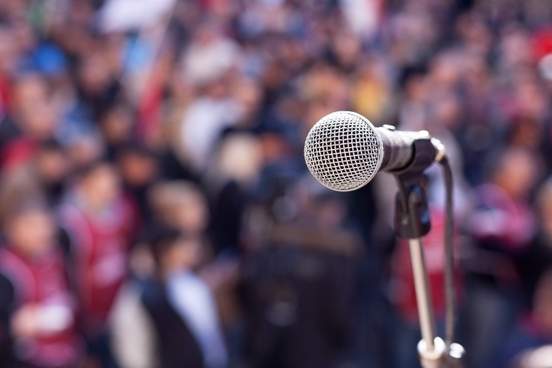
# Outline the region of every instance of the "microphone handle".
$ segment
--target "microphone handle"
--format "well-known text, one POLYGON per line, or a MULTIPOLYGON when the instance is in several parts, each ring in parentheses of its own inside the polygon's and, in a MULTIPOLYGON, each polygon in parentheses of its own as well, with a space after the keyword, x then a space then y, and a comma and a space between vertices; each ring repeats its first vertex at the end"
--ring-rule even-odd
POLYGON ((411 166, 418 166, 421 164, 425 166, 421 171, 435 161, 436 151, 430 134, 426 130, 412 132, 410 131, 401 131, 395 130, 395 126, 385 125, 375 129, 381 140, 384 152, 381 168, 381 170, 391 172, 399 172, 411 169, 411 166))

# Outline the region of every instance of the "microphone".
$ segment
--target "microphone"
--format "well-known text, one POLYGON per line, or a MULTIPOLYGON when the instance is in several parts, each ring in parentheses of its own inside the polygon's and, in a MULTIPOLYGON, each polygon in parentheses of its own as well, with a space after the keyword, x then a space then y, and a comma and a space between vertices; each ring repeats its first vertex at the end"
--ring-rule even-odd
POLYGON ((427 131, 410 132, 406 131, 397 131, 392 125, 385 125, 381 127, 375 127, 368 119, 357 113, 349 111, 337 111, 322 117, 311 129, 306 137, 304 149, 304 158, 310 172, 319 183, 332 190, 343 192, 356 190, 369 183, 380 170, 401 174, 407 174, 413 172, 419 173, 436 161, 440 161, 445 155, 444 146, 436 139, 431 137, 427 131))
POLYGON ((423 368, 448 367, 460 367, 465 352, 462 346, 453 342, 455 314, 454 310, 453 245, 453 177, 443 144, 426 131, 409 132, 405 131, 396 131, 393 126, 387 125, 376 127, 367 119, 359 114, 348 111, 337 111, 322 117, 311 129, 306 138, 304 149, 304 158, 310 172, 319 183, 332 190, 344 192, 356 190, 369 183, 380 170, 387 171, 395 175, 399 189, 397 195, 395 225, 397 234, 401 237, 409 239, 409 244, 422 338, 418 345, 418 351, 423 368), (439 162, 444 174, 446 201, 446 227, 444 237, 445 263, 446 337, 444 341, 436 336, 431 294, 421 237, 430 231, 430 216, 424 188, 424 170, 435 162, 439 162))

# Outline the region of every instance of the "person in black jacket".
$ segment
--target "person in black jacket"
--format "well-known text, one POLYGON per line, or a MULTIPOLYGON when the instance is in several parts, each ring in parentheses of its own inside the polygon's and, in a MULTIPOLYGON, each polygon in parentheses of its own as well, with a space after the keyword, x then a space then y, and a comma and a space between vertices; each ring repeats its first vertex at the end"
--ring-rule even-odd
POLYGON ((254 368, 333 368, 347 364, 342 361, 352 349, 355 312, 352 293, 354 288, 354 264, 351 259, 321 250, 282 245, 274 245, 255 253, 245 262, 242 288, 244 309, 247 310, 246 319, 246 352, 250 366, 254 368))
POLYGON ((126 298, 120 298, 115 309, 114 319, 115 333, 115 350, 121 367, 134 367, 193 368, 224 368, 227 363, 227 354, 214 299, 209 287, 193 270, 197 264, 200 256, 200 243, 194 238, 186 235, 177 229, 166 227, 154 228, 148 242, 149 250, 154 261, 154 273, 145 279, 139 280, 125 290, 130 290, 135 294, 123 293, 126 298), (136 346, 142 346, 142 351, 135 352, 136 346), (152 354, 142 354, 150 350, 152 354))

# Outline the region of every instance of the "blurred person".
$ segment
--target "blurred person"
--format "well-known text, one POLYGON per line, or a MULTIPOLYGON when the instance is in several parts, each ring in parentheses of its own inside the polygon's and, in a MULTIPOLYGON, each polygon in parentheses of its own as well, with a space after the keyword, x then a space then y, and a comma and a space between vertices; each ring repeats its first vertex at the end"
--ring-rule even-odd
MULTIPOLYGON (((373 2, 376 14, 352 14, 367 1, 245 1, 176 2, 171 14, 162 20, 172 1, 156 1, 151 13, 144 15, 132 1, 48 1, 0 0, 0 144, 5 181, 13 176, 19 184, 16 192, 44 192, 57 203, 58 179, 90 165, 106 152, 110 160, 115 159, 127 191, 157 177, 167 180, 194 180, 208 195, 211 212, 192 204, 189 211, 170 209, 184 228, 212 237, 215 251, 240 242, 248 251, 262 247, 249 233, 268 233, 262 225, 271 212, 281 218, 294 218, 298 205, 292 200, 276 200, 269 211, 258 203, 286 192, 305 172, 302 156, 303 138, 312 123, 329 111, 350 108, 364 111, 371 118, 395 119, 410 129, 424 128, 446 140, 447 150, 462 154, 455 166, 461 166, 471 186, 487 183, 488 169, 485 165, 499 147, 510 146, 548 153, 551 90, 545 74, 535 72, 538 61, 548 53, 546 23, 550 12, 545 1, 414 1, 373 2), (114 155, 136 134, 158 149, 159 169, 151 170, 152 162, 141 154, 114 155), (224 163, 229 168, 217 173, 219 147, 230 142, 231 131, 246 131, 257 144, 235 139, 227 161, 239 159, 240 163, 224 163), (130 11, 105 23, 103 6, 118 3, 130 11), (64 147, 65 165, 61 164, 59 150, 42 147, 54 132, 64 147), (161 139, 155 133, 174 119, 176 127, 161 139), (234 178, 246 167, 248 173, 245 180, 234 178), (402 97, 402 108, 392 106, 396 96, 402 97), (136 93, 143 83, 148 93, 141 97, 136 93), (376 32, 373 27, 378 21, 373 15, 384 15, 376 32), (422 70, 403 80, 410 68, 422 70), (131 23, 140 29, 120 31, 131 23), (155 53, 160 52, 158 60, 152 63, 155 53), (370 22, 357 23, 362 16, 370 22), (149 20, 155 23, 143 30, 149 20)), ((371 300, 362 317, 371 333, 387 322, 382 309, 390 309, 378 292, 386 293, 388 246, 366 248, 363 296, 371 300)), ((369 186, 346 197, 347 228, 356 227, 368 242, 388 232, 374 224, 385 223, 386 214, 373 205, 383 194, 369 186)), ((491 258, 485 268, 498 272, 507 268, 495 259, 513 257, 523 285, 532 285, 541 265, 529 257, 524 267, 526 247, 511 256, 491 258)), ((476 309, 484 299, 489 322, 501 313, 492 313, 496 288, 465 301, 476 309)), ((158 209, 145 209, 142 189, 126 195, 137 202, 148 221, 158 217, 158 209)), ((511 300, 521 304, 533 291, 517 290, 511 300)), ((378 350, 383 337, 369 339, 363 346, 378 350)), ((442 192, 431 190, 431 205, 439 204, 442 192)), ((491 328, 481 330, 481 341, 490 341, 491 328)), ((540 225, 535 244, 547 241, 540 225)), ((505 229, 523 227, 525 215, 505 229)), ((401 355, 389 348, 378 356, 401 355)), ((332 210, 321 210, 330 223, 332 210)), ((233 335, 233 347, 243 342, 233 335)), ((536 209, 530 206, 526 211, 530 216, 536 209)), ((301 216, 317 216, 315 211, 301 216)))
POLYGON ((197 171, 201 173, 205 170, 210 159, 213 148, 224 129, 234 126, 239 119, 241 111, 239 106, 234 99, 228 95, 228 86, 223 83, 222 79, 211 83, 205 87, 206 93, 195 97, 187 106, 180 124, 180 143, 186 159, 189 164, 197 171))
POLYGON ((121 288, 115 300, 109 317, 110 345, 115 360, 120 368, 149 368, 159 366, 159 357, 157 352, 155 334, 152 323, 142 302, 142 298, 147 281, 152 279, 155 274, 155 263, 147 243, 151 241, 152 226, 150 224, 142 235, 148 239, 143 239, 133 247, 129 260, 130 277, 121 288))
POLYGON ((429 84, 429 78, 427 78, 427 68, 422 65, 415 65, 403 69, 399 81, 401 87, 402 93, 400 97, 400 107, 398 113, 399 120, 402 128, 407 129, 420 129, 427 121, 428 110, 427 105, 429 84))
POLYGON ((345 72, 354 72, 358 67, 358 62, 362 49, 362 44, 360 38, 356 37, 347 30, 343 30, 334 35, 331 40, 330 58, 331 58, 336 67, 345 72))
POLYGON ((455 25, 456 31, 464 47, 469 51, 482 56, 486 56, 490 49, 492 39, 489 25, 485 21, 481 15, 474 11, 469 11, 460 15, 455 25))
POLYGON ((108 40, 99 39, 100 36, 82 35, 80 29, 75 29, 73 34, 68 37, 59 37, 58 42, 62 44, 72 63, 73 67, 70 71, 70 83, 65 86, 65 90, 58 89, 58 101, 64 111, 57 134, 64 143, 74 145, 81 143, 91 136, 97 136, 101 134, 102 120, 112 106, 116 105, 119 100, 120 85, 117 76, 116 67, 110 59, 108 40), (64 45, 62 41, 67 41, 73 36, 84 50, 75 55, 64 45))
POLYGON ((165 115, 173 115, 174 112, 166 113, 165 106, 166 90, 176 68, 175 61, 175 46, 171 43, 167 42, 159 46, 158 56, 148 71, 146 80, 147 86, 144 91, 142 91, 137 104, 137 116, 138 124, 135 130, 140 137, 151 146, 159 149, 163 147, 164 143, 165 121, 171 119, 165 115))
POLYGON ((36 176, 31 167, 24 165, 3 173, 0 177, 0 221, 8 219, 10 215, 10 211, 19 205, 17 204, 26 198, 34 198, 38 201, 47 202, 44 191, 37 179, 36 176))
POLYGON ((90 131, 82 134, 80 132, 72 137, 64 143, 71 167, 72 170, 78 170, 81 168, 86 167, 101 159, 105 150, 103 138, 96 131, 90 131))
POLYGON ((523 148, 536 151, 540 150, 542 144, 543 130, 544 124, 533 118, 521 116, 518 116, 513 119, 507 132, 507 139, 512 146, 523 148))
POLYGON ((149 213, 148 192, 157 180, 160 174, 159 160, 155 152, 143 144, 136 142, 130 142, 121 147, 118 151, 117 158, 117 167, 120 173, 126 195, 128 195, 139 211, 139 220, 146 223, 153 221, 151 213, 149 213))
POLYGON ((466 349, 471 352, 469 360, 473 367, 488 367, 496 356, 498 348, 503 344, 506 334, 512 327, 520 312, 522 297, 522 283, 519 265, 521 257, 528 249, 536 232, 536 222, 528 202, 530 193, 537 178, 537 166, 536 157, 528 151, 515 148, 510 148, 500 152, 488 183, 479 188, 476 198, 476 206, 472 214, 468 216, 469 230, 474 242, 474 246, 464 264, 467 273, 466 282, 465 308, 462 325, 464 329, 466 349))
POLYGON ((134 123, 132 111, 129 106, 128 106, 123 103, 117 103, 103 114, 100 120, 101 131, 106 144, 106 149, 108 157, 113 158, 116 156, 117 151, 127 143, 132 136, 134 123))
POLYGON ((288 156, 292 154, 292 150, 299 150, 303 148, 304 140, 304 136, 310 127, 304 115, 305 102, 301 97, 296 88, 292 88, 274 102, 274 106, 266 101, 263 105, 263 109, 269 109, 266 111, 261 111, 262 118, 257 129, 260 131, 260 135, 261 141, 267 141, 273 144, 265 144, 272 148, 268 149, 267 160, 274 155, 274 147, 287 147, 284 151, 288 151, 288 156), (274 145, 277 141, 282 144, 274 145))
MULTIPOLYGON (((317 105, 327 113, 336 110, 343 109, 347 104, 349 98, 348 83, 344 77, 344 73, 333 67, 322 62, 320 62, 311 67, 305 75, 300 87, 301 94, 304 99, 317 105)), ((317 119, 312 120, 308 119, 309 123, 314 123, 317 119)))
POLYGON ((4 243, 0 251, 0 320, 2 331, 0 342, 0 351, 2 366, 33 368, 74 368, 80 360, 81 344, 76 328, 76 304, 68 284, 67 275, 62 255, 55 238, 56 229, 53 217, 44 204, 22 197, 17 206, 12 208, 9 216, 3 222, 4 243))
POLYGON ((266 368, 277 367, 285 368, 312 367, 337 367, 349 361, 354 347, 354 331, 351 325, 351 319, 356 317, 352 303, 354 279, 352 266, 349 259, 311 248, 275 246, 257 250, 246 258, 243 268, 243 282, 241 290, 243 307, 247 313, 244 317, 246 333, 244 358, 249 366, 266 368))
MULTIPOLYGON (((501 63, 498 67, 503 68, 508 72, 512 72, 519 71, 519 68, 527 67, 533 63, 533 54, 532 45, 529 39, 529 32, 521 27, 511 24, 510 23, 508 27, 504 27, 502 37, 500 37, 500 44, 498 50, 501 54, 498 60, 501 63)), ((512 75, 514 76, 518 73, 514 73, 512 75)))
POLYGON ((534 296, 533 306, 530 313, 525 319, 520 321, 517 327, 510 332, 508 342, 503 348, 501 352, 501 366, 508 367, 536 368, 549 366, 551 362, 550 354, 546 353, 552 344, 552 268, 543 274, 542 277, 538 282, 534 296))
POLYGON ((202 84, 211 82, 220 78, 226 71, 234 66, 239 59, 239 45, 235 41, 230 38, 226 37, 220 25, 213 22, 207 22, 199 27, 195 33, 193 38, 183 58, 183 72, 186 78, 197 84, 202 84))
POLYGON ((80 169, 75 182, 60 209, 60 215, 63 226, 68 235, 73 268, 72 273, 75 280, 78 295, 82 330, 87 339, 89 356, 103 367, 114 367, 107 343, 108 334, 106 322, 117 293, 126 276, 128 250, 135 232, 135 210, 122 195, 119 175, 111 164, 100 160, 80 169))
POLYGON ((243 223, 246 210, 251 200, 251 193, 254 189, 263 161, 263 153, 259 140, 254 136, 243 133, 230 133, 221 141, 217 156, 217 161, 212 176, 211 188, 212 204, 210 232, 216 251, 236 255, 240 254, 243 250, 243 223))
POLYGON ((552 268, 552 182, 548 178, 539 188, 536 198, 536 206, 538 217, 538 230, 530 247, 520 260, 520 269, 524 285, 524 289, 526 293, 525 298, 529 306, 534 298, 534 294, 538 283, 548 269, 552 268))
POLYGON ((261 243, 247 253, 242 266, 240 294, 245 313, 245 351, 246 365, 267 368, 274 367, 288 368, 305 367, 336 367, 346 364, 352 364, 352 355, 356 346, 356 334, 360 326, 353 324, 353 320, 360 322, 357 312, 356 266, 355 257, 358 253, 359 239, 355 233, 343 227, 346 212, 343 203, 329 193, 312 193, 306 182, 275 198, 273 204, 268 207, 270 221, 261 243))
POLYGON ((195 237, 204 237, 208 222, 208 209, 206 200, 204 196, 197 186, 192 183, 185 181, 161 181, 153 186, 150 191, 150 200, 155 219, 160 224, 177 228, 195 237))
POLYGON ((3 119, 6 113, 7 115, 10 96, 10 76, 17 65, 17 57, 15 41, 12 37, 10 27, 0 26, 0 119, 3 119))
POLYGON ((263 94, 261 87, 258 81, 239 75, 229 81, 232 85, 234 92, 234 98, 238 106, 239 111, 238 112, 239 118, 236 123, 238 129, 251 129, 257 127, 259 124, 259 111, 263 94))
POLYGON ((119 94, 122 87, 118 78, 118 64, 110 63, 109 59, 105 57, 105 53, 109 52, 108 43, 101 42, 101 40, 94 40, 96 42, 91 49, 86 51, 78 61, 77 76, 77 89, 79 106, 92 124, 105 113, 119 94))
POLYGON ((512 81, 515 85, 514 94, 514 112, 526 119, 533 120, 538 124, 542 124, 545 120, 548 112, 547 105, 547 95, 543 88, 542 81, 538 78, 536 74, 530 70, 520 72, 516 74, 512 81))
POLYGON ((54 208, 60 204, 65 191, 70 169, 70 165, 66 158, 64 147, 54 140, 49 140, 41 143, 35 155, 33 168, 37 178, 36 178, 44 193, 49 204, 54 208))
POLYGON ((214 297, 208 286, 195 271, 202 258, 201 244, 198 240, 174 228, 161 226, 152 230, 148 245, 154 261, 153 273, 134 290, 134 294, 122 294, 118 301, 113 317, 114 335, 114 347, 123 368, 154 367, 203 367, 210 368, 225 367, 227 363, 227 353, 214 297), (141 347, 140 351, 136 351, 137 346, 141 347))
POLYGON ((389 86, 388 76, 381 61, 376 59, 372 62, 366 63, 358 67, 358 74, 353 89, 352 101, 355 111, 365 116, 370 120, 376 122, 380 122, 386 120, 392 98, 389 86))
POLYGON ((467 54, 463 56, 464 64, 459 88, 462 92, 459 96, 462 109, 461 122, 456 131, 456 136, 459 142, 464 164, 462 170, 469 183, 473 185, 481 185, 487 178, 485 163, 480 157, 487 157, 495 150, 496 136, 500 134, 500 127, 496 123, 496 116, 499 109, 496 105, 497 101, 492 71, 483 56, 467 54))
POLYGON ((2 163, 4 167, 12 167, 22 163, 29 163, 39 141, 48 139, 53 137, 57 123, 57 109, 49 97, 45 79, 40 74, 27 73, 16 77, 12 87, 8 114, 0 125, 0 142, 3 156, 2 163))
POLYGON ((25 133, 37 137, 43 137, 47 134, 47 130, 52 128, 52 121, 44 121, 44 124, 40 124, 40 121, 34 119, 42 119, 50 117, 48 115, 36 117, 36 113, 42 110, 38 110, 49 103, 49 92, 47 81, 44 76, 38 73, 30 72, 22 72, 18 75, 15 75, 11 90, 10 109, 10 118, 15 126, 13 128, 17 130, 21 133, 25 133))
POLYGON ((213 290, 221 304, 221 313, 230 320, 234 319, 233 295, 236 271, 238 261, 230 254, 217 253, 218 247, 208 241, 214 238, 208 229, 210 216, 207 199, 197 186, 189 182, 183 181, 161 181, 152 187, 149 197, 155 223, 175 228, 195 238, 200 239, 205 243, 203 251, 206 255, 201 266, 201 275, 213 290))
POLYGON ((429 51, 438 38, 438 32, 435 32, 438 26, 436 20, 428 9, 424 9, 424 6, 416 7, 415 2, 407 2, 403 4, 404 6, 397 10, 391 21, 384 31, 389 34, 385 35, 390 38, 387 42, 390 48, 388 57, 395 63, 402 65, 406 65, 419 63, 429 51))

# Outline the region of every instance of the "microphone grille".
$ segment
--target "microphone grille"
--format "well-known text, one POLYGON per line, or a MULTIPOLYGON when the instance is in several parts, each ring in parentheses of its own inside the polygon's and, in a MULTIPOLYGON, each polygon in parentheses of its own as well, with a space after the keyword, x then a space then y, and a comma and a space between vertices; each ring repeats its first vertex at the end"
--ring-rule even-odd
POLYGON ((309 170, 316 180, 329 189, 342 192, 355 190, 369 183, 379 170, 383 159, 383 146, 381 139, 374 126, 365 118, 357 113, 346 111, 337 111, 322 117, 311 129, 306 138, 304 149, 305 161, 309 170))

